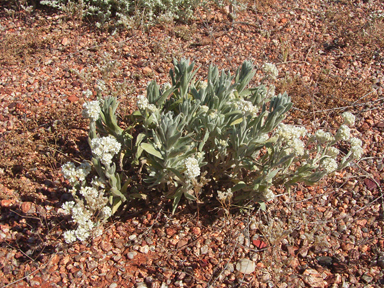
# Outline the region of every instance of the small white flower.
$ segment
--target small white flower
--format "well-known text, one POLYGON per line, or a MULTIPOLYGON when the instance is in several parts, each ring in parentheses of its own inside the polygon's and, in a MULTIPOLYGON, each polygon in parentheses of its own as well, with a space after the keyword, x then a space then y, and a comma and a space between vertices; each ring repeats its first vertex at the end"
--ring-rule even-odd
POLYGON ((343 124, 343 126, 342 124, 337 132, 336 136, 336 140, 342 140, 347 141, 350 137, 350 129, 347 125, 343 124))
POLYGON ((63 212, 68 215, 69 214, 70 214, 73 207, 74 207, 75 203, 74 201, 69 201, 62 204, 62 209, 64 210, 63 212))
POLYGON ((69 244, 74 242, 78 239, 77 238, 75 234, 75 231, 73 230, 67 230, 69 231, 65 231, 63 234, 65 242, 69 244))
POLYGON ((163 90, 166 91, 170 89, 171 87, 172 89, 172 85, 168 82, 167 82, 163 84, 163 90))
POLYGON ((278 136, 284 141, 289 141, 294 139, 297 138, 305 136, 307 134, 307 130, 303 127, 297 127, 290 125, 288 125, 281 123, 278 127, 275 133, 278 136))
POLYGON ((338 165, 335 159, 331 158, 325 158, 322 162, 321 167, 325 169, 328 174, 336 170, 338 166, 338 165))
POLYGON ((216 110, 212 110, 209 114, 208 116, 212 119, 214 119, 218 117, 218 114, 216 110))
POLYGON ((92 179, 91 184, 92 186, 96 188, 105 188, 105 186, 103 182, 96 176, 92 179))
POLYGON ((219 140, 219 144, 218 142, 219 146, 223 147, 227 147, 228 145, 227 141, 223 140, 219 140))
POLYGON ((278 75, 278 70, 276 66, 274 64, 270 63, 265 63, 263 66, 263 71, 268 74, 274 79, 276 79, 278 75))
POLYGON ((121 144, 114 137, 109 135, 109 136, 99 138, 95 138, 91 140, 91 145, 92 151, 95 155, 99 157, 101 162, 105 165, 109 165, 112 161, 113 156, 119 152, 121 148, 121 144))
POLYGON ((342 114, 343 120, 344 118, 344 123, 349 126, 353 126, 355 123, 355 116, 350 112, 345 112, 342 114))
POLYGON ((202 105, 201 104, 200 109, 203 113, 207 113, 209 111, 209 107, 205 105, 202 105))
POLYGON ((200 168, 198 162, 198 160, 192 157, 190 157, 186 159, 184 163, 187 170, 186 171, 186 175, 190 178, 195 178, 200 175, 200 168))
POLYGON ((292 140, 291 145, 294 150, 296 156, 299 155, 299 156, 304 155, 304 149, 305 147, 304 142, 297 138, 296 138, 292 140))
POLYGON ((87 221, 89 221, 91 217, 91 215, 89 211, 87 209, 80 205, 76 205, 76 206, 72 208, 72 217, 75 222, 80 225, 85 225, 87 221))
POLYGON ((103 232, 103 230, 102 226, 100 226, 98 227, 93 230, 93 237, 96 237, 94 238, 101 236, 103 232))
MULTIPOLYGON (((87 201, 88 202, 88 198, 95 201, 98 196, 98 190, 96 188, 87 186, 88 187, 81 187, 80 191, 79 192, 87 201)), ((92 206, 88 204, 90 203, 87 204, 90 206, 92 206)))
POLYGON ((198 89, 206 89, 208 86, 208 82, 206 81, 200 81, 198 87, 198 89))
POLYGON ((196 154, 196 158, 200 160, 203 160, 204 158, 205 153, 203 152, 197 152, 196 154))
POLYGON ((333 158, 334 158, 338 155, 340 151, 335 147, 329 147, 327 151, 327 155, 332 157, 333 158))
POLYGON ((96 81, 96 85, 97 89, 99 89, 101 91, 106 91, 107 89, 105 81, 99 79, 99 80, 96 81))
POLYGON ((358 138, 354 137, 350 139, 350 142, 351 146, 357 146, 361 147, 362 145, 362 140, 358 138))
POLYGON ((328 132, 324 132, 324 131, 320 129, 321 130, 317 130, 315 134, 317 140, 321 143, 331 142, 335 140, 335 139, 332 134, 328 132))
POLYGON ((364 151, 362 147, 360 146, 355 145, 353 146, 352 146, 350 151, 352 154, 352 158, 355 159, 360 159, 364 153, 364 151))
POLYGON ((148 104, 147 106, 147 110, 152 113, 154 113, 158 111, 157 107, 153 104, 148 104))
POLYGON ((273 98, 271 97, 275 96, 276 92, 275 91, 276 87, 273 85, 271 85, 268 90, 267 95, 268 98, 273 98))
POLYGON ((112 211, 110 207, 106 206, 104 208, 103 206, 102 212, 103 214, 105 219, 106 219, 112 216, 112 211))
POLYGON ((90 172, 91 170, 91 166, 87 161, 83 161, 76 169, 76 175, 79 181, 84 181, 87 176, 90 172))
POLYGON ((75 234, 77 238, 81 241, 85 241, 90 235, 90 231, 84 227, 83 226, 79 226, 75 231, 75 234))
POLYGON ((227 199, 231 199, 233 197, 233 193, 230 187, 229 189, 228 187, 227 191, 223 191, 225 192, 218 190, 217 192, 219 201, 222 201, 223 202, 227 200, 227 199))
POLYGON ((93 95, 92 91, 88 89, 88 90, 83 91, 82 94, 87 98, 91 97, 93 95))
POLYGON ((275 194, 269 189, 268 189, 263 192, 264 199, 265 197, 265 202, 267 202, 273 200, 275 198, 275 194))
POLYGON ((68 162, 61 167, 62 168, 62 172, 65 178, 69 181, 71 185, 75 184, 77 180, 82 181, 84 181, 86 177, 90 172, 91 171, 91 167, 88 162, 84 161, 80 166, 76 168, 75 164, 71 162, 68 162))
POLYGON ((83 104, 83 107, 84 109, 82 113, 83 117, 91 120, 92 121, 96 121, 99 119, 101 111, 100 105, 99 101, 91 101, 83 104))
POLYGON ((259 110, 257 106, 255 106, 249 101, 247 101, 243 99, 240 99, 235 102, 234 103, 241 112, 242 110, 243 115, 248 115, 250 114, 254 116, 257 116, 258 110, 259 110))
POLYGON ((140 110, 143 110, 147 108, 149 104, 149 103, 148 99, 143 95, 139 95, 137 98, 137 105, 140 110))
POLYGON ((86 230, 91 231, 92 231, 95 226, 95 223, 93 221, 89 220, 87 222, 82 225, 79 225, 86 230))
POLYGON ((64 176, 70 183, 72 185, 77 181, 76 172, 76 168, 75 164, 71 162, 67 162, 66 164, 62 165, 61 169, 64 176))

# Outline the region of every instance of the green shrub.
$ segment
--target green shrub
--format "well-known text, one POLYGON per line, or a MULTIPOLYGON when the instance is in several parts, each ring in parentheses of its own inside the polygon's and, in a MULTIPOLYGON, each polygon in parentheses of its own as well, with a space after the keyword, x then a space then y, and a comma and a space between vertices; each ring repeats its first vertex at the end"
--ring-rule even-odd
MULTIPOLYGON (((217 67, 210 66, 207 81, 197 81, 193 63, 184 59, 174 62, 174 70, 170 71, 172 83, 160 87, 154 80, 147 86, 147 96, 137 96, 137 111, 130 116, 135 120, 127 124, 125 130, 119 127, 116 115, 117 99, 112 97, 86 103, 83 115, 90 120, 89 142, 93 153, 92 164, 97 176, 88 189, 85 179, 90 170, 67 163, 62 172, 74 187, 72 192, 78 204, 72 203, 71 208, 65 207, 68 214, 73 209, 86 209, 87 222, 92 214, 100 224, 126 200, 137 197, 150 197, 154 190, 163 192, 166 197, 173 200, 174 213, 183 195, 187 200, 204 202, 208 196, 214 195, 226 209, 232 204, 261 203, 275 198, 270 187, 284 185, 287 189, 298 182, 312 185, 330 173, 345 168, 354 159, 360 158, 363 152, 360 138, 351 138, 349 126, 354 125, 354 117, 350 112, 343 113, 344 123, 335 135, 319 130, 310 136, 305 128, 281 123, 292 105, 287 93, 277 95, 265 86, 247 87, 255 72, 253 65, 246 60, 234 75, 223 71, 219 72, 217 67), (127 188, 132 182, 124 172, 140 166, 136 170, 147 185, 147 194, 133 194, 127 188), (339 141, 349 142, 351 147, 349 153, 343 157, 339 156, 339 151, 334 145, 339 141), (98 196, 101 202, 87 200, 87 192, 98 196), (109 199, 110 211, 99 212, 107 203, 104 193, 109 199), (133 137, 129 132, 134 127, 137 132, 133 137)), ((264 71, 274 78, 278 72, 273 64, 265 64, 264 71)), ((78 224, 81 228, 79 239, 83 239, 84 225, 78 224)), ((67 232, 68 239, 74 239, 75 232, 67 232)))
POLYGON ((148 23, 156 23, 157 20, 169 21, 174 20, 187 21, 192 18, 194 9, 200 4, 200 0, 139 0, 135 1, 127 0, 79 0, 75 1, 67 0, 42 0, 40 4, 50 6, 63 11, 71 15, 77 15, 81 17, 91 17, 97 20, 97 27, 114 20, 116 24, 131 28, 134 23, 134 15, 138 16, 139 20, 148 23))

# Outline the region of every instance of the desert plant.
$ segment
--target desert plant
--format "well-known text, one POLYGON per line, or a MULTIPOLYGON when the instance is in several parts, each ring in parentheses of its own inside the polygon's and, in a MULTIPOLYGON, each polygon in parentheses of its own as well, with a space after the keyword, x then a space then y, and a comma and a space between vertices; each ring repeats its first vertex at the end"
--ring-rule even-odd
POLYGON ((96 26, 101 27, 112 20, 115 20, 114 24, 120 26, 131 29, 134 24, 134 15, 139 15, 138 20, 142 21, 146 24, 152 24, 159 20, 174 20, 187 21, 195 16, 193 12, 201 3, 197 0, 141 0, 137 1, 123 0, 80 0, 76 1, 70 0, 42 0, 40 3, 63 11, 71 16, 76 15, 77 18, 90 17, 96 19, 96 26))
MULTIPOLYGON (((266 86, 247 87, 255 72, 254 66, 246 60, 233 76, 213 66, 209 67, 207 81, 196 80, 196 67, 186 59, 174 62, 174 69, 170 73, 172 83, 160 86, 154 81, 150 82, 147 88, 147 96, 141 95, 137 97, 137 111, 131 116, 137 132, 134 137, 120 127, 116 116, 117 100, 113 96, 84 104, 84 116, 90 119, 89 141, 93 154, 92 163, 100 182, 104 184, 103 192, 107 193, 112 214, 127 199, 139 196, 130 194, 127 188, 131 182, 123 172, 133 166, 144 165, 144 169, 138 169, 148 188, 156 187, 156 191, 162 191, 166 197, 173 200, 172 213, 176 210, 182 196, 191 201, 199 201, 203 203, 206 196, 215 194, 226 209, 233 203, 244 205, 250 202, 262 203, 274 198, 271 186, 284 185, 287 189, 298 182, 302 182, 312 185, 330 173, 345 168, 354 159, 360 158, 362 154, 361 141, 357 138, 351 138, 349 126, 354 125, 354 117, 350 112, 343 113, 344 123, 335 134, 319 130, 313 135, 309 135, 305 128, 288 125, 282 123, 292 104, 287 94, 274 95, 266 86), (339 151, 334 145, 340 141, 349 141, 351 146, 349 153, 343 157, 339 156, 339 151)), ((276 77, 278 70, 271 64, 266 64, 263 69, 272 77, 276 77)), ((132 127, 129 122, 125 127, 132 127)))

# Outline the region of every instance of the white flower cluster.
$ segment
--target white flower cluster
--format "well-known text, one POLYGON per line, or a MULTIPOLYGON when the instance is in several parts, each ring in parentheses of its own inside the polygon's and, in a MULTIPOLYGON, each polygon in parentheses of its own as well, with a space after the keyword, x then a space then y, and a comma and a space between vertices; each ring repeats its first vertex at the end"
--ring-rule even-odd
POLYGON ((86 201, 87 205, 91 207, 93 211, 94 210, 101 210, 106 204, 108 200, 108 198, 103 196, 104 195, 104 191, 103 190, 99 191, 96 187, 92 187, 86 186, 88 187, 81 187, 79 193, 83 196, 86 201))
POLYGON ((336 158, 340 152, 336 147, 330 147, 327 149, 327 153, 326 154, 331 157, 334 158, 336 158))
POLYGON ((148 107, 149 103, 148 99, 144 95, 141 95, 137 96, 137 102, 136 102, 139 109, 144 110, 148 107))
POLYGON ((83 106, 84 109, 82 113, 83 117, 86 118, 90 119, 92 121, 96 121, 99 119, 101 111, 100 105, 99 101, 91 101, 84 103, 83 106))
POLYGON ((349 140, 350 136, 350 129, 347 125, 343 124, 344 125, 341 125, 337 132, 335 137, 337 141, 342 140, 346 141, 349 140))
POLYGON ((364 152, 363 148, 362 147, 362 141, 358 138, 353 137, 353 138, 350 139, 351 148, 350 151, 353 159, 360 159, 364 152))
POLYGON ((98 233, 97 230, 93 231, 97 225, 92 221, 92 217, 100 210, 102 214, 97 218, 102 221, 106 221, 112 215, 112 211, 110 207, 106 206, 108 202, 108 198, 104 196, 104 190, 99 190, 94 186, 92 187, 81 187, 79 192, 84 198, 86 205, 84 205, 84 200, 76 200, 77 204, 73 201, 68 201, 62 205, 63 212, 68 215, 71 214, 73 221, 77 224, 77 228, 73 230, 66 231, 64 234, 64 238, 67 243, 71 243, 77 240, 84 241, 90 236, 92 232, 98 233))
POLYGON ((64 239, 67 243, 71 243, 77 240, 84 241, 89 237, 91 232, 95 225, 91 219, 92 213, 88 209, 84 207, 83 203, 79 201, 76 205, 72 200, 68 202, 64 203, 62 207, 66 214, 71 214, 74 221, 78 225, 77 229, 64 232, 64 239))
POLYGON ((88 89, 88 90, 83 91, 82 94, 87 98, 91 97, 93 95, 92 91, 88 89))
POLYGON ((268 74, 274 79, 276 79, 278 75, 278 70, 276 66, 274 64, 270 63, 265 63, 263 66, 263 71, 268 74))
POLYGON ((166 91, 170 89, 171 87, 172 89, 172 85, 168 82, 167 82, 163 84, 163 90, 166 91))
POLYGON ((269 189, 266 189, 263 193, 263 197, 266 199, 263 201, 267 202, 273 200, 275 198, 275 194, 269 189))
POLYGON ((91 139, 91 148, 93 153, 100 158, 100 161, 105 165, 110 165, 112 161, 113 156, 119 152, 121 148, 121 144, 112 136, 108 136, 104 137, 91 139))
POLYGON ((78 181, 84 181, 86 177, 90 172, 91 171, 91 167, 89 163, 85 161, 79 166, 77 168, 74 163, 70 162, 68 162, 61 167, 63 175, 69 181, 71 185, 73 185, 78 181))
POLYGON ((253 105, 250 101, 247 101, 243 99, 238 99, 234 104, 235 108, 240 109, 238 110, 242 111, 243 115, 248 115, 250 114, 256 117, 259 110, 258 107, 253 105))
POLYGON ((281 123, 278 127, 276 131, 276 135, 283 139, 285 141, 289 141, 295 138, 297 138, 305 136, 307 134, 307 130, 303 127, 297 127, 292 125, 286 124, 281 123))
POLYGON ((349 126, 353 126, 355 123, 355 116, 350 112, 345 112, 342 114, 343 120, 344 118, 344 123, 349 126))
POLYGON ((199 109, 204 113, 207 113, 209 111, 209 107, 205 105, 201 105, 199 109))
POLYGON ((192 157, 190 157, 185 160, 184 164, 186 168, 186 175, 191 179, 193 179, 200 175, 200 169, 199 165, 198 160, 192 157))
POLYGON ((208 82, 206 81, 200 81, 197 88, 200 89, 206 89, 208 86, 208 82))
POLYGON ((326 158, 322 160, 321 167, 328 173, 334 172, 337 169, 338 165, 335 159, 331 158, 326 158))
POLYGON ((288 146, 293 149, 295 154, 298 155, 304 155, 304 151, 305 145, 303 141, 298 138, 307 135, 307 130, 303 127, 296 127, 294 126, 281 123, 275 133, 281 140, 286 142, 288 146))
POLYGON ((92 179, 91 184, 92 186, 98 188, 103 188, 103 189, 105 188, 105 184, 96 176, 92 179))
POLYGON ((223 191, 225 192, 218 190, 217 192, 219 201, 224 202, 228 199, 229 200, 233 197, 233 193, 230 187, 229 189, 228 187, 227 191, 223 191))
POLYGON ((103 80, 98 79, 96 82, 96 88, 101 91, 103 92, 107 90, 107 87, 105 81, 103 80))
POLYGON ((139 95, 137 98, 137 105, 140 110, 144 110, 146 109, 150 112, 154 113, 157 109, 155 105, 153 104, 149 104, 149 102, 147 98, 143 95, 139 95))
POLYGON ((304 151, 305 145, 303 141, 302 141, 298 138, 294 138, 289 144, 294 151, 295 155, 304 155, 304 151))
POLYGON ((321 130, 317 130, 315 134, 316 139, 321 143, 333 142, 335 139, 335 137, 329 132, 324 132, 324 131, 320 129, 321 130))
POLYGON ((218 145, 225 148, 226 147, 228 146, 228 142, 224 140, 219 140, 218 145))

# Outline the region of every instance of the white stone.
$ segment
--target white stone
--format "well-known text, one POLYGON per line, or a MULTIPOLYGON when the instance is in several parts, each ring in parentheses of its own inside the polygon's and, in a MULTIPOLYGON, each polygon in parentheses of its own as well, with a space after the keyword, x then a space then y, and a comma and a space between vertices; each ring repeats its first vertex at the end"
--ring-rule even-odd
POLYGON ((127 257, 132 260, 137 254, 135 251, 133 252, 131 252, 127 253, 127 257))
POLYGON ((141 247, 140 246, 139 250, 141 253, 146 254, 149 252, 149 246, 147 245, 145 245, 141 247))
POLYGON ((236 270, 244 274, 250 274, 254 272, 255 270, 255 263, 252 261, 248 259, 242 258, 244 259, 239 260, 236 265, 236 270))
POLYGON ((203 255, 208 253, 209 248, 208 245, 203 245, 200 249, 200 253, 203 255))

